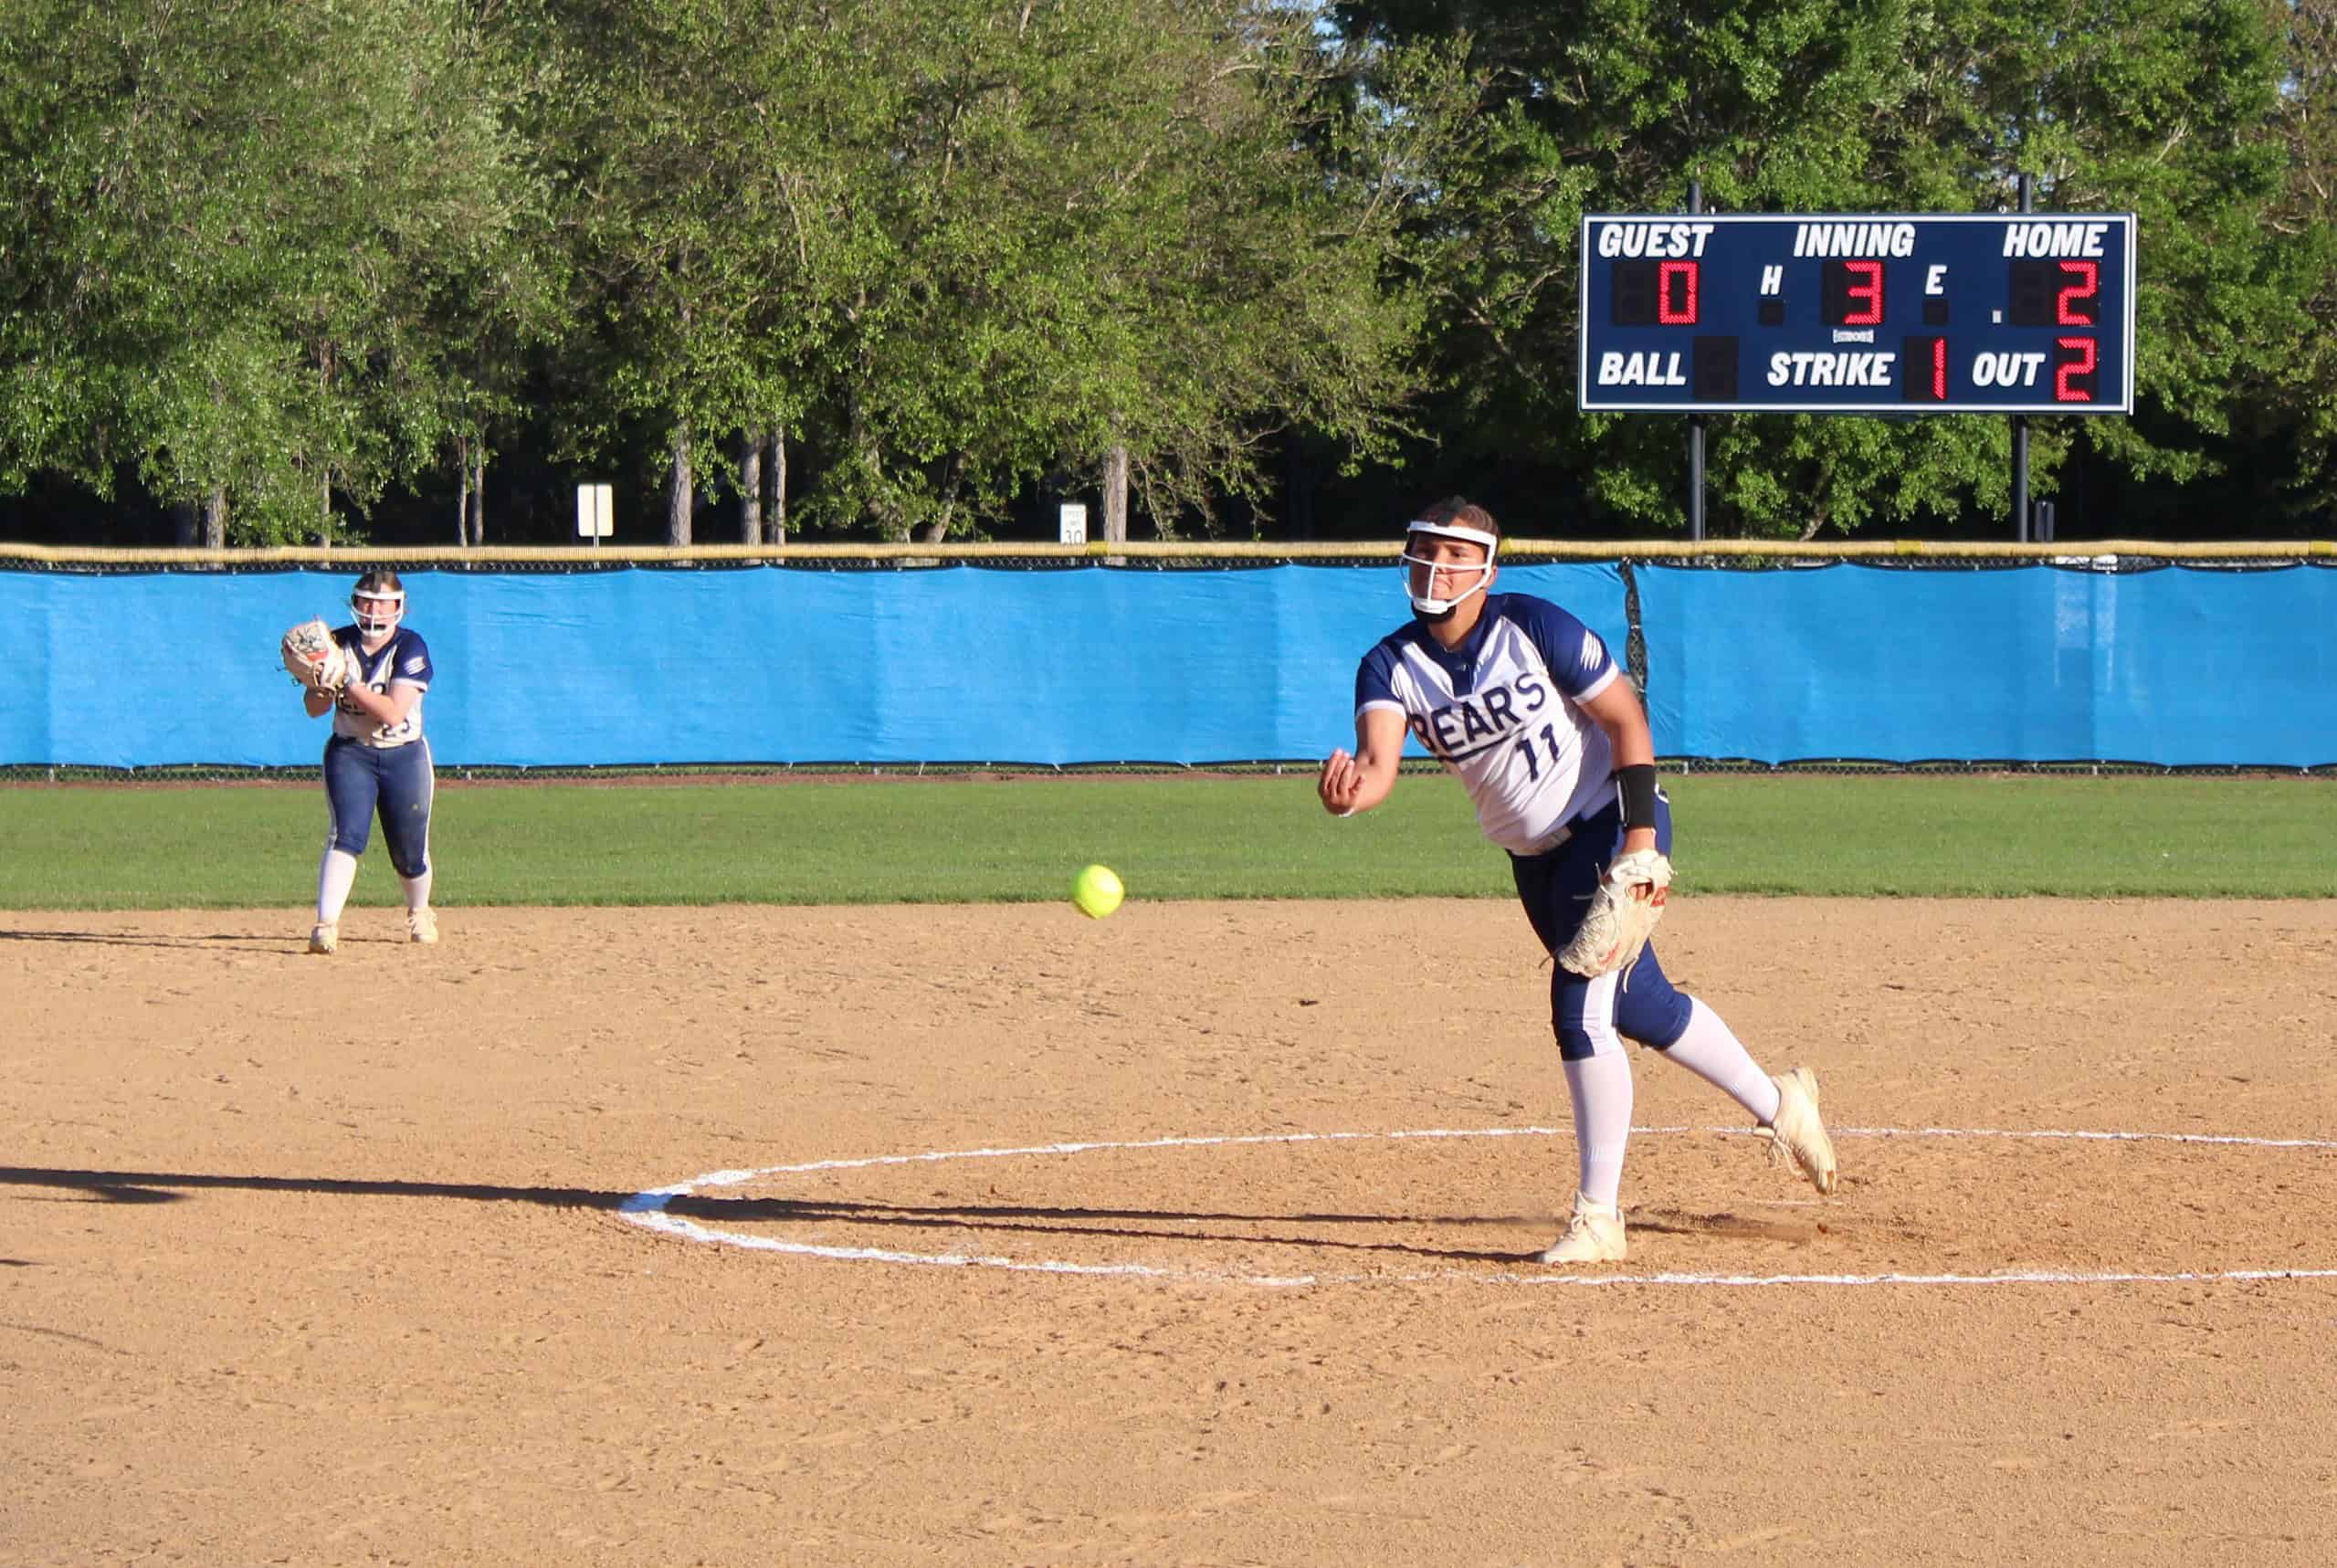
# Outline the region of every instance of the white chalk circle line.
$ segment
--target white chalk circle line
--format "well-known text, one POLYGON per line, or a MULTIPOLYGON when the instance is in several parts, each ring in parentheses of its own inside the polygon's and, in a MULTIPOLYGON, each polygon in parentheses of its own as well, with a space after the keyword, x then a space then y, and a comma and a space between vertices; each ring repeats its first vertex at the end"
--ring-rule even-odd
MULTIPOLYGON (((1470 1130, 1425 1130, 1200 1136, 960 1150, 827 1160, 749 1169, 720 1170, 637 1194, 618 1207, 622 1219, 646 1229, 695 1243, 829 1259, 1062 1275, 1205 1281, 1279 1288, 1359 1283, 1422 1283, 1458 1279, 1518 1285, 1749 1287, 1772 1286, 1963 1286, 2189 1283, 2337 1279, 2337 1268, 2266 1268, 2163 1272, 2038 1270, 1987 1274, 1732 1274, 1681 1272, 1582 1274, 1450 1269, 1401 1274, 1375 1273, 1276 1275, 1139 1263, 1083 1263, 958 1252, 925 1253, 801 1242, 720 1229, 669 1212, 672 1200, 770 1177, 911 1164, 1094 1152, 1375 1141, 1573 1136, 1569 1128, 1521 1127, 1470 1130)), ((2068 1130, 1933 1128, 1835 1128, 1836 1139, 1965 1139, 2184 1144, 2301 1151, 2337 1150, 2337 1139, 2269 1138, 2226 1134, 2068 1130)), ((1750 1137, 1742 1127, 1633 1127, 1634 1136, 1703 1132, 1750 1137)))

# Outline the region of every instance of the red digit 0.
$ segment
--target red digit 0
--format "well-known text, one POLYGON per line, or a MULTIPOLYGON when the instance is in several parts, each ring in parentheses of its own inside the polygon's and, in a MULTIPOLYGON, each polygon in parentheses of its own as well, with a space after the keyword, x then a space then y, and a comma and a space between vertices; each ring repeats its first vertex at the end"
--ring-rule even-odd
POLYGON ((1699 264, 1691 260, 1672 260, 1658 263, 1658 324, 1695 324, 1698 319, 1699 264), (1684 279, 1684 305, 1676 310, 1672 303, 1672 280, 1676 276, 1684 279))

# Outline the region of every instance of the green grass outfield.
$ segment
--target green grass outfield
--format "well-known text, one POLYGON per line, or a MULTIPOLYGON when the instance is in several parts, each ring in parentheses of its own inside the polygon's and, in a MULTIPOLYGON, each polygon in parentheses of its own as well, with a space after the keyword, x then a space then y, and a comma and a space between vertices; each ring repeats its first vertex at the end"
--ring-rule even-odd
MULTIPOLYGON (((1407 772, 1386 806, 1352 820, 1325 817, 1308 775, 1099 775, 911 781, 854 775, 658 784, 441 783, 434 826, 437 900, 446 905, 958 902, 1059 900, 1080 865, 1098 860, 1118 868, 1134 899, 1511 896, 1506 858, 1479 838, 1458 785, 1435 773, 1407 772)), ((1680 836, 1674 853, 1683 891, 1814 896, 2337 897, 2337 781, 2316 778, 1976 775, 1667 774, 1680 836)), ((0 909, 113 910, 301 906, 311 900, 325 814, 320 784, 0 786, 0 909)), ((377 837, 358 882, 358 903, 395 903, 397 889, 377 837)))

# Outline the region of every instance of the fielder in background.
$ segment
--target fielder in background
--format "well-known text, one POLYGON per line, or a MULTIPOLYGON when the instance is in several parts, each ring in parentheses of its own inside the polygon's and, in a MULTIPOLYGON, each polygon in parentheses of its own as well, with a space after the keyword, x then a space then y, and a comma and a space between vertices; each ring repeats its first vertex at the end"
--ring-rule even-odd
MULTIPOLYGON (((316 915, 308 951, 330 954, 337 949, 339 924, 377 812, 389 856, 404 887, 407 935, 412 942, 435 943, 439 933, 430 899, 432 874, 428 852, 435 780, 429 745, 423 732, 422 702, 434 676, 430 654, 421 636, 401 625, 407 597, 396 573, 379 569, 366 572, 356 583, 351 601, 355 621, 328 633, 332 647, 307 663, 304 708, 311 718, 333 713, 332 732, 324 750, 322 769, 329 806, 329 835, 319 872, 316 915)), ((289 646, 302 632, 321 629, 314 623, 288 634, 287 666, 296 664, 289 646)))
POLYGON ((1623 1037, 1639 1040, 1725 1091, 1755 1119, 1756 1127, 1822 1194, 1833 1191, 1837 1165, 1808 1068, 1768 1076, 1715 1013, 1670 984, 1647 941, 1669 879, 1670 806, 1657 784, 1652 737, 1642 704, 1599 637, 1564 608, 1525 594, 1493 594, 1500 526, 1486 510, 1457 498, 1436 503, 1408 525, 1402 562, 1415 619, 1384 637, 1363 657, 1356 683, 1356 752, 1334 751, 1321 766, 1318 789, 1324 808, 1339 817, 1377 807, 1394 787, 1408 730, 1466 785, 1486 836, 1511 854, 1516 889, 1537 936, 1553 956, 1552 1014, 1571 1098, 1580 1160, 1569 1227, 1539 1259, 1552 1264, 1620 1261, 1627 1251, 1619 1194, 1634 1090, 1623 1037))

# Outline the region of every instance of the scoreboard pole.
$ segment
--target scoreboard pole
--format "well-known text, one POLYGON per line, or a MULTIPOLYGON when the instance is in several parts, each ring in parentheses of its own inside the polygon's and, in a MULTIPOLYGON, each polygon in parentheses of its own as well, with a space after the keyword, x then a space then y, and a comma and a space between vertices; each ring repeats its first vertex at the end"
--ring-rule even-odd
MULTIPOLYGON (((2031 542, 2031 527, 2028 480, 2029 477, 2029 426, 2026 415, 2011 416, 2011 476, 2016 542, 2026 544, 2031 542)), ((2024 172, 2017 176, 2018 212, 2025 214, 2034 213, 2034 175, 2024 172)))
MULTIPOLYGON (((1702 542, 1706 537, 1705 512, 1705 467, 1707 426, 1704 415, 1697 414, 1690 416, 1688 447, 1689 474, 1689 539, 1694 542, 1702 542)), ((1689 185, 1687 210, 1690 215, 1700 214, 1703 210, 1700 181, 1691 179, 1689 185)))

